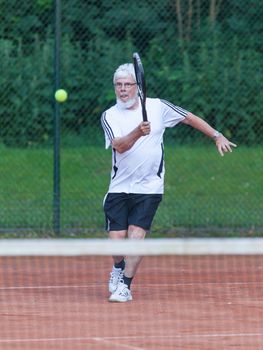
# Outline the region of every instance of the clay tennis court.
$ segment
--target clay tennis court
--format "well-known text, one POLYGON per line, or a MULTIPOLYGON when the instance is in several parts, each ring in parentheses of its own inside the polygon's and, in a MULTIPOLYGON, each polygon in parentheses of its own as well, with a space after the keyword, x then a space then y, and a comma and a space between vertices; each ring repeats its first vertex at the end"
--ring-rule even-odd
POLYGON ((145 257, 133 285, 133 301, 125 303, 109 303, 107 289, 108 274, 112 264, 111 257, 0 257, 0 346, 0 350, 19 349, 57 350, 82 349, 104 350, 127 349, 133 350, 146 349, 198 349, 202 350, 221 349, 262 349, 263 339, 263 256, 257 255, 251 256, 187 256, 145 257))

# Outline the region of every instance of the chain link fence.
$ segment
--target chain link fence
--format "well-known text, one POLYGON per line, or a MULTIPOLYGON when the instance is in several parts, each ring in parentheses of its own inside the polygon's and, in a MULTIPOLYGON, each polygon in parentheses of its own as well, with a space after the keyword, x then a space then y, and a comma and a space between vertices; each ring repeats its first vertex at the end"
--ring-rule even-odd
POLYGON ((100 123, 100 114, 115 102, 112 80, 114 70, 122 63, 131 62, 133 51, 139 52, 144 65, 149 96, 164 98, 204 118, 239 146, 233 153, 220 158, 211 140, 183 125, 167 131, 165 136, 166 178, 166 192, 154 222, 153 230, 156 234, 181 235, 228 234, 250 235, 261 234, 263 225, 262 213, 263 177, 262 117, 263 103, 262 89, 263 2, 253 0, 191 0, 133 1, 129 3, 122 1, 46 0, 28 1, 2 0, 0 4, 1 13, 0 32, 1 61, 0 108, 0 229, 2 236, 11 232, 21 235, 85 234, 104 235, 104 216, 101 205, 108 186, 111 166, 111 152, 104 149, 104 137, 100 123), (56 106, 54 99, 58 69, 60 86, 68 91, 69 97, 65 103, 56 106), (55 185, 54 164, 59 165, 59 197, 54 202, 55 185), (59 113, 59 140, 55 140, 55 126, 59 113), (54 143, 59 141, 59 158, 54 155, 54 143), (55 64, 59 51, 60 65, 55 64), (57 10, 61 15, 58 21, 57 10))

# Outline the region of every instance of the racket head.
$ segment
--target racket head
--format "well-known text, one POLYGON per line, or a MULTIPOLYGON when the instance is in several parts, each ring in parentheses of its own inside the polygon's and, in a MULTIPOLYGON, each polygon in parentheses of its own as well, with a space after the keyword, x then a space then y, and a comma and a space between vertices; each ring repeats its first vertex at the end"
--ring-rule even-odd
POLYGON ((133 56, 133 62, 135 71, 136 81, 138 88, 139 95, 143 104, 145 104, 146 98, 146 85, 144 71, 143 67, 142 62, 138 53, 134 51, 133 56))

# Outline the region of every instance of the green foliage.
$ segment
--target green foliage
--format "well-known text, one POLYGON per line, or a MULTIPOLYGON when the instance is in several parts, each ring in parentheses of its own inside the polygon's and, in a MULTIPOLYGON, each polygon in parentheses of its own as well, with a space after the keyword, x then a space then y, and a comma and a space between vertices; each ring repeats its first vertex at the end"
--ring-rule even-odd
MULTIPOLYGON (((98 229, 104 226, 103 216, 99 209, 108 186, 111 154, 103 149, 104 142, 100 119, 101 113, 116 101, 111 79, 115 70, 120 64, 131 60, 133 51, 137 51, 141 54, 146 75, 149 96, 164 98, 203 117, 239 145, 262 145, 263 73, 262 67, 263 15, 263 2, 258 0, 192 1, 170 1, 134 0, 128 4, 122 0, 76 0, 61 2, 61 48, 60 87, 66 89, 69 95, 68 101, 59 105, 61 140, 61 156, 62 224, 64 230, 78 228, 98 229)), ((53 134, 55 71, 55 1, 47 0, 26 1, 2 0, 0 5, 0 63, 1 67, 0 86, 0 178, 1 182, 0 197, 0 228, 41 228, 46 231, 52 231, 53 163, 52 147, 54 140, 53 134)), ((251 229, 262 226, 262 161, 261 148, 245 148, 219 160, 215 152, 197 149, 197 144, 209 142, 204 136, 183 125, 165 132, 167 175, 165 200, 157 214, 154 228, 160 231, 181 227, 242 227, 251 229)))
POLYGON ((34 50, 31 55, 24 55, 21 42, 16 45, 7 39, 0 42, 0 47, 2 54, 0 58, 1 65, 3 68, 3 73, 1 78, 0 91, 2 98, 0 106, 0 121, 3 126, 0 131, 0 136, 6 145, 20 145, 37 144, 43 142, 52 133, 52 125, 50 122, 50 116, 52 113, 50 98, 52 94, 52 86, 49 84, 52 79, 52 69, 50 65, 52 58, 50 41, 40 42, 36 35, 35 40, 34 50))
MULTIPOLYGON (((61 73, 61 86, 69 92, 69 100, 62 106, 61 131, 65 138, 69 135, 88 138, 90 142, 96 142, 100 131, 100 114, 115 101, 112 85, 112 76, 115 68, 123 62, 131 61, 132 51, 139 51, 143 58, 147 80, 149 95, 166 99, 204 117, 216 127, 240 143, 250 145, 262 143, 262 122, 261 113, 263 105, 262 48, 262 5, 259 1, 228 0, 215 9, 215 14, 211 9, 212 3, 202 0, 193 4, 192 13, 187 2, 181 2, 181 14, 172 1, 164 0, 159 4, 155 4, 151 1, 134 1, 128 6, 122 1, 117 1, 113 4, 106 0, 92 1, 76 0, 78 1, 62 3, 61 73)), ((25 146, 52 142, 53 133, 54 79, 54 32, 53 23, 54 15, 53 2, 49 0, 21 3, 12 0, 1 2, 0 47, 1 53, 0 62, 2 69, 0 84, 0 139, 7 145, 25 146)), ((176 130, 170 132, 168 137, 181 143, 186 141, 184 133, 179 136, 176 130)))

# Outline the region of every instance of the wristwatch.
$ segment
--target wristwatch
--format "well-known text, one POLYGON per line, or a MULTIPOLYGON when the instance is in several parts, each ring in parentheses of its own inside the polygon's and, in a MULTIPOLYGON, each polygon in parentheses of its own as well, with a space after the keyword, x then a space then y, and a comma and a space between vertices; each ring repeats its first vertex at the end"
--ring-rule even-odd
POLYGON ((215 140, 220 136, 222 135, 219 131, 215 131, 213 135, 213 139, 215 140))

